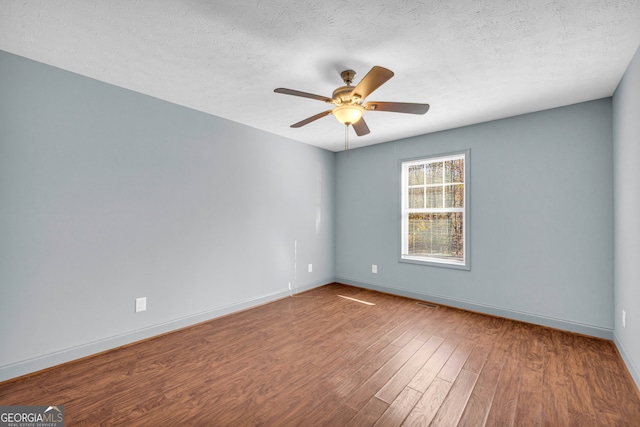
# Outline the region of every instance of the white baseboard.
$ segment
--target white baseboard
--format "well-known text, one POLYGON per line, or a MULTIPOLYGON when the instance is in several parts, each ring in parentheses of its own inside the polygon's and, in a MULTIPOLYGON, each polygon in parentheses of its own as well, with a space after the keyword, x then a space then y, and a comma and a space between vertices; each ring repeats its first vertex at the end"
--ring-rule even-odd
POLYGON ((0 382, 15 378, 132 343, 229 314, 254 307, 334 282, 340 283, 416 299, 525 322, 607 339, 614 341, 634 379, 640 388, 640 372, 627 355, 624 348, 614 334, 612 329, 604 328, 507 309, 398 288, 356 281, 343 278, 331 278, 266 295, 242 302, 199 313, 115 336, 103 339, 0 367, 0 382))
POLYGON ((252 299, 199 313, 114 336, 58 351, 0 367, 0 382, 15 378, 106 351, 125 345, 190 326, 236 312, 244 310, 287 297, 291 295, 318 287, 333 282, 333 278, 327 280, 316 282, 266 295, 252 299))
POLYGON ((614 331, 614 338, 613 340, 626 366, 635 382, 638 389, 640 392, 640 368, 635 364, 633 360, 628 354, 624 346, 617 335, 614 331))
POLYGON ((606 328, 560 319, 488 305, 425 293, 399 288, 361 282, 343 278, 336 278, 336 282, 359 287, 430 302, 496 316, 568 331, 577 333, 606 339, 613 340, 613 329, 606 328))

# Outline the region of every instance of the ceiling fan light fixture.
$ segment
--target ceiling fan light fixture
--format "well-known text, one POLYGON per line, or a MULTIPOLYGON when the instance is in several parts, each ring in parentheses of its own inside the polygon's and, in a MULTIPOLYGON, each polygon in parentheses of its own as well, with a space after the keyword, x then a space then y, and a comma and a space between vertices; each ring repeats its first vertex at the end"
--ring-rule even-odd
POLYGON ((333 114, 340 123, 347 125, 353 124, 357 122, 361 119, 363 115, 365 110, 362 106, 355 104, 348 104, 335 107, 332 112, 333 114))

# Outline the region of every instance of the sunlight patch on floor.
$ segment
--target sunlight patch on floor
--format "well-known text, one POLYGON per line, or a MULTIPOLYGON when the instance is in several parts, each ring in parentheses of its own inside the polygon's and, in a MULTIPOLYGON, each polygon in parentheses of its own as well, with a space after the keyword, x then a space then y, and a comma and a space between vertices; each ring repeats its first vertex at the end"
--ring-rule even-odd
POLYGON ((357 302, 368 305, 372 306, 376 305, 374 303, 368 302, 361 300, 345 296, 341 295, 338 295, 339 297, 357 302))

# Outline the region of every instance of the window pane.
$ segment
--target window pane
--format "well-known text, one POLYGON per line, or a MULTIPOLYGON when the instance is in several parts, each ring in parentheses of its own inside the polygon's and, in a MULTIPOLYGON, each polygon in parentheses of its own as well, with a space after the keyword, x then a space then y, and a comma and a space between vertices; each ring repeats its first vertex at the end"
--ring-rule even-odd
POLYGON ((443 188, 440 186, 436 187, 426 187, 426 208, 443 208, 443 197, 442 199, 443 192, 443 188))
POLYGON ((454 207, 458 208, 464 207, 464 184, 445 185, 445 208, 454 207))
POLYGON ((424 167, 426 167, 422 164, 420 165, 410 166, 408 169, 408 185, 420 185, 424 184, 424 167))
POLYGON ((409 214, 408 233, 408 255, 452 259, 462 261, 464 256, 463 247, 463 213, 418 213, 416 214, 409 214))
POLYGON ((443 162, 432 162, 434 163, 429 163, 425 165, 426 171, 426 184, 433 184, 442 183, 443 162))
POLYGON ((410 188, 409 191, 408 207, 411 209, 416 209, 414 208, 423 209, 424 207, 424 187, 419 187, 415 188, 410 188))
POLYGON ((445 182, 450 183, 457 182, 464 183, 464 161, 465 160, 461 159, 446 161, 444 166, 445 168, 445 182))

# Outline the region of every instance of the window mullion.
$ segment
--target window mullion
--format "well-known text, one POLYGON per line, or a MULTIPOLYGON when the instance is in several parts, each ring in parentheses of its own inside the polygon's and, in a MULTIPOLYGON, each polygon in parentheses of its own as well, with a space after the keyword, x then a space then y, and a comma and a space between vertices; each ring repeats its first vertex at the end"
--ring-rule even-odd
POLYGON ((426 197, 427 191, 426 182, 427 184, 426 173, 426 165, 425 163, 422 169, 422 176, 423 174, 422 181, 422 187, 424 196, 423 199, 423 209, 426 209, 427 198, 426 197))
POLYGON ((445 163, 443 160, 441 168, 442 170, 441 186, 442 194, 442 207, 444 208, 446 207, 445 203, 446 199, 445 194, 445 185, 444 187, 445 181, 445 163))

